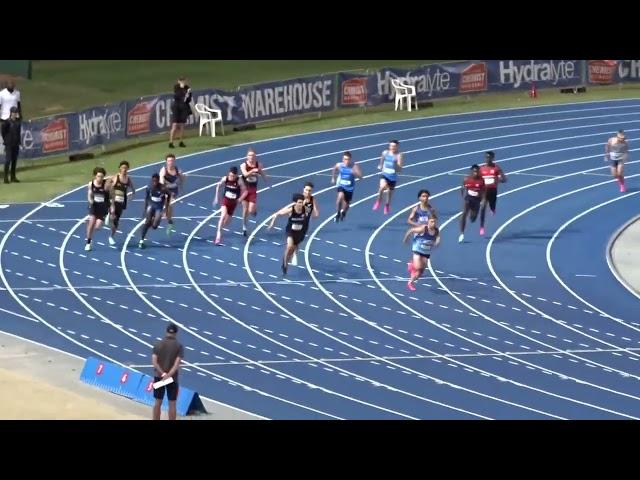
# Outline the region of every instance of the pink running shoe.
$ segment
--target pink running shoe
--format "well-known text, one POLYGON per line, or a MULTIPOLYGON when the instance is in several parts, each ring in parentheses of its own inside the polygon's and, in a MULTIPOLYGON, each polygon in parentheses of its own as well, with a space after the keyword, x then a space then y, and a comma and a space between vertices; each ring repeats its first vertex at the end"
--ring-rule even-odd
POLYGON ((484 236, 485 234, 485 229, 486 228, 482 227, 480 229, 480 236, 484 236))
POLYGON ((389 204, 385 204, 384 211, 384 215, 388 215, 390 210, 389 204))
POLYGON ((621 183, 620 186, 620 192, 624 193, 625 191, 626 193, 626 187, 624 183, 621 183))
POLYGON ((415 292, 416 290, 416 288, 414 284, 410 281, 407 283, 407 287, 410 291, 415 292))
POLYGON ((220 245, 221 243, 221 239, 220 237, 216 237, 215 242, 214 241, 215 245, 220 245))
POLYGON ((374 204, 373 209, 374 210, 378 210, 380 205, 380 201, 377 200, 374 204))

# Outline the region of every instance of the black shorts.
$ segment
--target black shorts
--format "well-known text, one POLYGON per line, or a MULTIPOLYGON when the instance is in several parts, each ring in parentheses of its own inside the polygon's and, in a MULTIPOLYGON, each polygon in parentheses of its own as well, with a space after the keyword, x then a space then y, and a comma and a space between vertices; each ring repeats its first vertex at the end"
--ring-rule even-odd
POLYGON ((394 190, 396 185, 397 181, 393 181, 388 178, 384 175, 382 175, 381 178, 384 179, 389 189, 390 190, 394 190))
POLYGON ((346 202, 346 203, 350 203, 352 200, 354 191, 347 191, 342 187, 338 187, 337 191, 340 192, 342 192, 344 194, 344 198, 346 202))
POLYGON ((467 204, 469 209, 473 212, 477 213, 479 210, 481 202, 480 198, 476 197, 466 196, 465 199, 465 204, 467 204))
POLYGON ((287 237, 291 237, 294 245, 298 245, 304 240, 306 233, 305 229, 300 231, 287 231, 287 237))
POLYGON ((108 202, 96 203, 95 202, 89 206, 89 214, 93 216, 98 220, 104 220, 109 210, 108 202))
POLYGON ((619 160, 609 160, 610 166, 613 168, 617 168, 620 164, 624 164, 624 162, 619 160))
POLYGON ((412 252, 414 255, 418 255, 427 259, 431 258, 430 257, 430 254, 426 254, 414 251, 412 252))
MULTIPOLYGON (((155 399, 160 400, 164 399, 165 392, 165 388, 167 392, 167 396, 169 401, 176 401, 177 399, 179 387, 177 382, 175 381, 168 385, 159 388, 154 390, 153 395, 155 399)), ((159 381, 163 378, 155 376, 154 379, 154 383, 159 381)))
POLYGON ((495 212, 497 200, 497 188, 488 188, 486 191, 486 199, 488 203, 491 210, 495 212))
POLYGON ((114 215, 116 218, 120 218, 123 212, 126 208, 127 207, 126 202, 114 202, 114 215))
POLYGON ((172 123, 182 124, 186 123, 189 116, 192 113, 189 105, 182 103, 175 103, 175 101, 172 105, 172 123))
POLYGON ((157 207, 154 205, 149 205, 146 210, 145 215, 146 219, 150 221, 154 221, 154 220, 158 222, 160 221, 162 217, 163 209, 162 207, 157 207))
POLYGON ((306 223, 303 228, 302 232, 303 238, 304 240, 304 236, 305 238, 308 231, 309 227, 309 223, 306 223))
POLYGON ((170 201, 173 200, 177 199, 179 195, 179 189, 177 188, 168 188, 167 191, 168 193, 170 198, 169 199, 170 201))

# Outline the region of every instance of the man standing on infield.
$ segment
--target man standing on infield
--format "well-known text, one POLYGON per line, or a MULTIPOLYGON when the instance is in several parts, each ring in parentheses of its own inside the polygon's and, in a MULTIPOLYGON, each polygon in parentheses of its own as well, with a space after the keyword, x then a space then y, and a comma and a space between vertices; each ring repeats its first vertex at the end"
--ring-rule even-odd
POLYGON ((171 377, 173 382, 154 390, 155 403, 153 409, 153 420, 160 420, 161 416, 161 408, 166 388, 169 406, 168 412, 169 420, 176 420, 177 415, 176 410, 176 402, 179 388, 178 379, 178 373, 182 359, 184 358, 184 348, 177 340, 176 335, 178 331, 178 327, 171 322, 166 329, 167 334, 164 339, 157 343, 153 348, 152 361, 154 368, 154 383, 171 377))

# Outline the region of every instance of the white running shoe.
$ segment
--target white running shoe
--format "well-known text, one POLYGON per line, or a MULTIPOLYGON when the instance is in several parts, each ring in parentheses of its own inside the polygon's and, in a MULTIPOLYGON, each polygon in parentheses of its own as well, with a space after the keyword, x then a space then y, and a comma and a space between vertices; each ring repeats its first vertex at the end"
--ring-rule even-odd
POLYGON ((87 243, 85 246, 84 250, 87 251, 91 251, 92 249, 91 243, 87 243))
POLYGON ((116 242, 114 238, 112 237, 114 236, 109 236, 108 238, 109 244, 113 246, 114 244, 115 246, 116 242))
POLYGON ((293 266, 297 266, 298 265, 298 261, 297 254, 295 251, 292 257, 291 262, 291 263, 293 266))
POLYGON ((464 240, 464 235, 462 232, 459 236, 458 241, 458 243, 462 243, 464 240))

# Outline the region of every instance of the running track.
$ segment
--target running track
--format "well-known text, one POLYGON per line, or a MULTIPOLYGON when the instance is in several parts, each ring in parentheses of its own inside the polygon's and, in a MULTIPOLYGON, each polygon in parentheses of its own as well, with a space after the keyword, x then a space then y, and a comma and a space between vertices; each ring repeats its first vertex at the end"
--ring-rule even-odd
MULTIPOLYGON (((85 187, 58 197, 48 204, 16 204, 0 210, 0 330, 83 357, 98 356, 150 373, 150 348, 170 320, 182 327, 180 337, 187 350, 180 381, 202 395, 247 412, 269 419, 640 419, 640 324, 638 300, 617 282, 607 266, 605 248, 612 232, 637 212, 640 170, 634 153, 626 169, 628 193, 620 194, 603 161, 603 144, 619 127, 627 130, 633 152, 640 148, 634 140, 640 128, 640 99, 505 110, 383 123, 268 140, 254 144, 272 180, 259 194, 259 211, 249 239, 242 238, 236 218, 219 248, 212 244, 217 217, 212 208, 213 183, 246 155, 246 144, 180 157, 178 166, 190 173, 186 189, 175 207, 177 233, 168 238, 164 229, 149 233, 148 249, 138 250, 142 194, 128 206, 115 247, 108 246, 106 229, 96 233, 93 252, 84 253, 85 187), (501 187, 497 216, 488 215, 486 239, 478 236, 478 224, 468 224, 465 243, 457 244, 461 176, 491 148, 510 180, 501 187), (405 289, 410 246, 400 244, 418 189, 427 187, 441 216, 442 244, 432 257, 432 269, 414 294, 405 289), (307 179, 314 182, 321 212, 302 247, 299 267, 291 267, 286 281, 280 276, 283 230, 266 231, 267 215, 286 204, 307 179), (406 160, 388 217, 371 209, 378 181, 377 160, 390 138, 399 138, 406 160), (366 175, 358 184, 346 223, 333 224, 335 194, 328 172, 348 148, 366 175)), ((158 164, 133 170, 137 188, 142 189, 158 164)))

